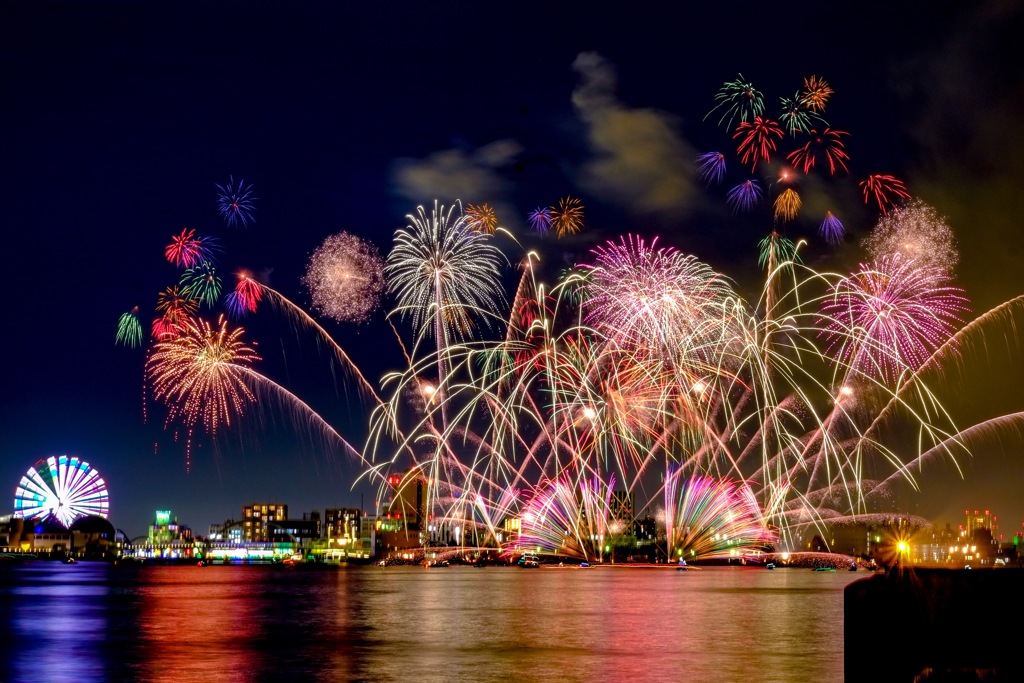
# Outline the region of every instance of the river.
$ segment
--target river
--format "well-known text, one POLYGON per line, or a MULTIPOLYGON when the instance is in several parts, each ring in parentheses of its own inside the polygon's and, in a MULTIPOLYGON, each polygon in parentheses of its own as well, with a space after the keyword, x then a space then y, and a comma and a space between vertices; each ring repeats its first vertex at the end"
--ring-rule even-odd
POLYGON ((341 681, 742 681, 793 683, 843 680, 843 588, 868 573, 818 572, 803 568, 709 567, 686 571, 605 566, 574 568, 344 566, 313 570, 266 566, 121 566, 83 562, 69 565, 40 561, 0 569, 0 606, 4 676, 11 683, 129 681, 171 682, 341 681))

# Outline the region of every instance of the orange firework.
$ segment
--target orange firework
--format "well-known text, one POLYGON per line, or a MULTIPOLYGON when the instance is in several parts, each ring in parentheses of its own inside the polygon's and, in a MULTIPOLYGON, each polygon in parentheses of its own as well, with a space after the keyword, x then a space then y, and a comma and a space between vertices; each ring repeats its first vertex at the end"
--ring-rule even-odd
POLYGON ((559 238, 580 232, 583 227, 583 206, 579 199, 568 196, 561 199, 557 208, 552 208, 553 215, 552 224, 559 238))
POLYGON ((798 214, 802 204, 801 198, 797 192, 791 188, 786 188, 776 199, 773 205, 774 216, 777 221, 791 221, 795 219, 798 214))
POLYGON ((825 80, 815 75, 813 75, 804 79, 804 89, 801 99, 802 104, 812 111, 820 113, 824 111, 826 105, 829 98, 834 92, 825 80))
POLYGON ((255 395, 243 381, 248 365, 260 359, 253 348, 241 341, 242 329, 229 330, 225 318, 220 315, 216 328, 199 318, 185 318, 179 326, 179 335, 156 342, 145 366, 146 379, 152 388, 154 397, 169 406, 168 422, 180 418, 189 429, 200 423, 212 434, 222 424, 230 426, 232 415, 241 415, 246 406, 255 401, 255 395))
POLYGON ((497 217, 492 207, 485 203, 481 205, 468 204, 466 210, 466 215, 468 219, 468 224, 472 229, 489 234, 493 234, 496 230, 497 226, 497 217))

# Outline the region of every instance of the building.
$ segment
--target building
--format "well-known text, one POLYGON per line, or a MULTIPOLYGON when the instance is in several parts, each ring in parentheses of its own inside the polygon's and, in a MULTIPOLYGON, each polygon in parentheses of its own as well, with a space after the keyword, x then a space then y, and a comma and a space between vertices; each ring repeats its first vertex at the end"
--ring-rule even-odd
POLYGON ((168 510, 157 510, 155 514, 155 523, 148 528, 148 539, 150 544, 167 543, 177 541, 191 541, 193 537, 192 531, 189 527, 179 524, 177 518, 168 510))
POLYGON ((270 541, 269 522, 281 522, 288 519, 287 510, 287 505, 275 503, 254 503, 242 507, 242 537, 245 542, 270 541))

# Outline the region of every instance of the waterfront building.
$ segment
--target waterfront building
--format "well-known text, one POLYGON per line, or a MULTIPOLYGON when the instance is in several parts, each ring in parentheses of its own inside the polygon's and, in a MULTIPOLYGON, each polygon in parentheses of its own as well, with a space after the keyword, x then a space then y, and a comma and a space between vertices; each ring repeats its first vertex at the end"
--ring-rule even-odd
POLYGON ((191 541, 193 535, 190 528, 179 524, 177 518, 173 516, 171 510, 157 510, 155 514, 155 523, 148 528, 148 539, 151 544, 179 541, 191 541))
POLYGON ((242 522, 229 519, 222 523, 210 525, 208 539, 210 541, 239 543, 243 542, 243 526, 242 522))
POLYGON ((276 503, 253 503, 243 507, 242 513, 243 535, 243 540, 247 542, 265 542, 270 540, 268 522, 280 522, 287 519, 287 505, 276 503))

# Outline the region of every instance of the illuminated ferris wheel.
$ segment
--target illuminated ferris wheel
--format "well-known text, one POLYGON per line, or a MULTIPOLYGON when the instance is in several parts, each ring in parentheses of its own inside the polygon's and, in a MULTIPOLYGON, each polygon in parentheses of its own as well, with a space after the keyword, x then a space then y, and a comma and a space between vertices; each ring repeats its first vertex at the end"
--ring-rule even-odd
POLYGON ((86 516, 108 517, 109 504, 106 484, 95 469, 77 457, 63 455, 39 460, 21 479, 15 493, 15 517, 41 519, 51 515, 68 528, 76 519, 86 516))

